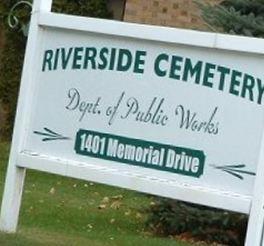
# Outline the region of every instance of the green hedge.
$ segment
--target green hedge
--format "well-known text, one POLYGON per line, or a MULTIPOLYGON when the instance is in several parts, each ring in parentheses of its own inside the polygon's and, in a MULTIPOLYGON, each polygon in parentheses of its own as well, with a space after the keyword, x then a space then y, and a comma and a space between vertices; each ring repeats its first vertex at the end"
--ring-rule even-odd
MULTIPOLYGON (((6 123, 3 129, 0 129, 0 136, 3 138, 9 139, 11 136, 15 114, 19 86, 26 43, 26 39, 21 31, 17 30, 11 30, 7 24, 7 15, 12 6, 19 1, 9 0, 0 1, 0 12, 2 19, 5 43, 3 50, 1 52, 0 75, 0 102, 2 102, 2 106, 6 109, 6 123)), ((107 0, 81 0, 77 1, 67 0, 55 0, 53 6, 53 11, 55 12, 102 18, 111 18, 112 16, 107 7, 107 0)), ((24 24, 28 22, 29 16, 28 8, 23 8, 17 11, 17 14, 19 18, 24 24)))
POLYGON ((247 227, 247 216, 245 215, 225 211, 187 203, 163 198, 157 198, 154 204, 147 210, 148 218, 146 223, 148 230, 150 230, 154 233, 161 236, 178 236, 181 238, 189 239, 191 238, 200 241, 205 241, 210 244, 214 242, 220 243, 225 245, 240 246, 244 245, 244 241, 247 227))

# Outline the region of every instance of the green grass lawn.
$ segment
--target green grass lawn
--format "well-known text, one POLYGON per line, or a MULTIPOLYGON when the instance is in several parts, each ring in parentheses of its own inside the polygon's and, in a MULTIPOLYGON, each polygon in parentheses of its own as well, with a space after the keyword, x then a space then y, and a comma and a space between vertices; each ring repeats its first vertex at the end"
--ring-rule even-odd
MULTIPOLYGON (((79 246, 89 245, 94 246, 106 246, 111 245, 130 246, 156 246, 160 245, 165 246, 186 246, 190 245, 189 243, 179 242, 174 239, 164 238, 159 238, 152 235, 144 230, 144 221, 146 217, 144 211, 151 204, 151 197, 135 192, 103 185, 48 174, 28 170, 26 179, 18 229, 17 234, 0 234, 0 246, 35 246, 46 245, 50 246, 54 245, 79 246)), ((9 148, 9 144, 4 143, 0 143, 0 189, 3 190, 4 180, 8 158, 9 148)))

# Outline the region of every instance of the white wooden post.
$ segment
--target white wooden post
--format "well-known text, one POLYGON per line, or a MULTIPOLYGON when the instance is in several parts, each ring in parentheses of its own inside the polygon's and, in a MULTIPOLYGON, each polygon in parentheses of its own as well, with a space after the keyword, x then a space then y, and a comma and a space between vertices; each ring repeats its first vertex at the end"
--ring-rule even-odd
POLYGON ((30 103, 32 98, 32 94, 34 71, 31 70, 34 66, 34 62, 36 49, 39 39, 39 35, 38 16, 39 12, 51 12, 52 0, 35 0, 33 6, 29 33, 26 52, 25 56, 19 96, 18 105, 13 136, 12 144, 5 185, 2 203, 0 219, 0 230, 11 233, 16 231, 23 190, 23 186, 25 175, 25 168, 21 168, 17 162, 17 155, 21 150, 27 129, 27 123, 30 113, 30 103))
POLYGON ((251 208, 249 220, 245 245, 248 246, 264 246, 263 238, 264 222, 264 135, 263 133, 262 138, 262 139, 259 158, 258 162, 257 173, 252 201, 251 204, 251 208))

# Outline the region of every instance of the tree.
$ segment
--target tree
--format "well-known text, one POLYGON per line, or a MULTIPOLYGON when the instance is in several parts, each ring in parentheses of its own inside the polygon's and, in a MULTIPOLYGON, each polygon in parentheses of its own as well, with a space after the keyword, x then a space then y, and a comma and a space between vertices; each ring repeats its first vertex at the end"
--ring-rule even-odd
MULTIPOLYGON (((6 115, 5 126, 0 131, 0 136, 3 138, 10 138, 13 127, 19 86, 23 62, 25 48, 26 42, 26 38, 21 31, 25 31, 26 24, 29 22, 30 11, 27 4, 20 4, 15 10, 13 14, 20 20, 17 28, 11 29, 8 24, 8 15, 13 6, 21 1, 15 0, 5 0, 0 2, 0 15, 3 23, 1 27, 3 30, 5 43, 1 51, 0 74, 0 100, 1 106, 6 110, 5 117, 6 115)), ((70 14, 103 18, 111 18, 112 16, 107 7, 107 0, 78 0, 74 1, 70 0, 54 0, 53 3, 52 10, 55 12, 70 14)))
POLYGON ((264 38, 264 0, 224 0, 218 5, 214 5, 197 3, 201 6, 202 12, 202 16, 209 25, 213 30, 222 31, 228 33, 248 36, 264 38))

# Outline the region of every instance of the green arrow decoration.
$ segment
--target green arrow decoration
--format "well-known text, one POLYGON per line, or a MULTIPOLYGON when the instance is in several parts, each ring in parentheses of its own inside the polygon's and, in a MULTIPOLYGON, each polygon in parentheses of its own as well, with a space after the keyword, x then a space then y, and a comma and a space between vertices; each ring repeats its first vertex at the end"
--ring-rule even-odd
POLYGON ((39 135, 43 137, 42 141, 44 142, 48 141, 61 140, 70 140, 70 138, 64 136, 54 131, 49 129, 49 128, 44 127, 43 129, 44 131, 42 132, 38 131, 34 131, 34 135, 35 134, 39 135))
POLYGON ((220 170, 229 174, 233 176, 242 180, 244 179, 243 175, 248 175, 255 176, 256 174, 256 173, 249 171, 245 170, 246 166, 245 164, 240 164, 236 165, 228 165, 222 166, 210 165, 216 169, 220 170))

